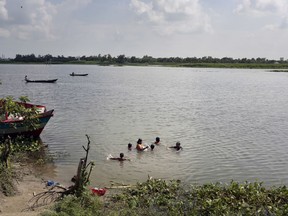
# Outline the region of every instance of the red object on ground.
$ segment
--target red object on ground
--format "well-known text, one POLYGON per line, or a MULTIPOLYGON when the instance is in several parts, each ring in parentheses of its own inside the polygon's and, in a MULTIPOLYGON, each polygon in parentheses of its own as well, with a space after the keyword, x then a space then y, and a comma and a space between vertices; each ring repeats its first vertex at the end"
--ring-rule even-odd
POLYGON ((92 188, 91 190, 94 195, 102 196, 106 193, 106 189, 104 188, 92 188))

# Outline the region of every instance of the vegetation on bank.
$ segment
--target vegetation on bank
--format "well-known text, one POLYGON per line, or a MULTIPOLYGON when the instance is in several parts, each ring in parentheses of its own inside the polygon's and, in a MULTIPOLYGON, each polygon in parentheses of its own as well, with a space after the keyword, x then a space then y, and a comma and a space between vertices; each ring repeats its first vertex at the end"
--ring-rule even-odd
POLYGON ((1 172, 0 179, 0 193, 4 194, 6 196, 10 196, 15 195, 16 188, 13 179, 14 179, 16 174, 13 170, 9 169, 6 167, 1 163, 0 164, 0 174, 1 172))
POLYGON ((179 181, 174 180, 168 181, 157 179, 150 179, 145 182, 139 183, 134 187, 129 188, 103 199, 91 195, 86 192, 82 197, 68 196, 56 204, 52 210, 43 214, 45 216, 52 216, 69 215, 73 216, 88 215, 168 215, 249 215, 288 215, 288 190, 286 186, 270 188, 264 188, 261 182, 254 182, 252 183, 246 182, 242 184, 233 181, 229 184, 211 183, 198 186, 193 185, 189 186, 182 185, 179 181))
POLYGON ((45 64, 86 64, 109 65, 149 66, 157 65, 175 67, 214 68, 257 68, 261 69, 264 68, 275 69, 288 68, 288 61, 283 59, 277 60, 271 60, 264 58, 241 58, 235 59, 228 57, 218 58, 214 58, 210 56, 200 57, 202 58, 192 57, 188 57, 184 58, 178 57, 154 58, 154 57, 145 55, 141 58, 133 56, 132 57, 128 57, 124 55, 120 55, 116 57, 112 57, 110 54, 106 55, 85 56, 77 57, 70 56, 66 57, 62 56, 53 56, 49 54, 42 56, 40 55, 36 56, 33 54, 27 55, 23 55, 17 54, 14 59, 0 59, 0 63, 22 63, 45 64))
POLYGON ((16 194, 17 188, 15 184, 17 180, 21 180, 22 176, 22 167, 20 171, 15 165, 18 164, 28 164, 33 163, 33 165, 37 164, 38 166, 46 164, 50 159, 46 156, 45 149, 41 140, 37 140, 28 138, 20 137, 15 138, 8 138, 0 141, 0 174, 1 172, 0 179, 0 192, 6 196, 12 196, 16 194), (9 149, 9 153, 7 156, 7 149, 9 149))
MULTIPOLYGON (((33 158, 35 162, 39 163, 38 159, 40 159, 43 154, 41 154, 41 149, 43 146, 40 140, 30 139, 32 138, 26 138, 19 136, 13 138, 0 136, 0 169, 1 173, 0 178, 0 192, 8 196, 14 194, 16 189, 14 184, 16 179, 21 176, 17 175, 16 171, 12 165, 11 166, 11 161, 18 162, 22 163, 30 158, 33 158), (33 153, 37 152, 37 154, 33 153)), ((0 119, 8 113, 10 116, 17 117, 21 117, 25 116, 22 124, 24 124, 29 128, 33 129, 38 126, 39 122, 37 118, 38 112, 36 108, 26 108, 19 103, 15 102, 13 97, 9 96, 5 98, 0 98, 0 119)), ((29 101, 28 97, 23 96, 19 98, 20 102, 24 103, 29 101)), ((10 125, 16 128, 16 125, 10 125)), ((43 159, 40 160, 43 161, 43 159)))
POLYGON ((274 70, 270 70, 270 72, 288 72, 288 70, 282 69, 281 70, 277 69, 277 71, 275 68, 274 70))

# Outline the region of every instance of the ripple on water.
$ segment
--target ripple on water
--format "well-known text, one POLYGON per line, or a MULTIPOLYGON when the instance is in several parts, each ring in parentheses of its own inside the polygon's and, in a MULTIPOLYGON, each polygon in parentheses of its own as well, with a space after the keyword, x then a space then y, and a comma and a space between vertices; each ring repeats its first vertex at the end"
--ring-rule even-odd
POLYGON ((111 180, 116 182, 133 183, 147 179, 148 175, 157 178, 178 178, 187 182, 213 182, 217 181, 228 182, 232 179, 239 181, 259 179, 270 184, 288 184, 287 160, 288 152, 287 146, 288 132, 288 104, 285 92, 288 92, 287 73, 266 73, 260 70, 194 69, 151 67, 107 67, 76 65, 54 65, 50 67, 22 65, 1 65, 1 79, 0 92, 1 96, 12 95, 16 98, 24 94, 28 96, 32 101, 55 109, 55 114, 41 135, 43 142, 49 146, 49 153, 62 155, 55 162, 58 178, 63 180, 74 175, 79 160, 84 154, 82 146, 87 144, 86 133, 91 137, 91 148, 89 159, 95 161, 95 168, 92 175, 92 184, 103 185, 111 180), (137 139, 142 138, 144 143, 150 144, 157 136, 161 137, 162 144, 156 147, 154 152, 149 151, 142 153, 127 150, 127 145, 130 141, 135 146, 137 139), (58 77, 58 82, 52 85, 42 85, 25 84, 22 79, 26 75, 32 78, 47 78, 58 77), (117 155, 121 152, 132 159, 130 163, 119 163, 115 161, 107 161, 107 154, 117 155), (184 150, 179 153, 166 148, 175 144, 179 140, 184 150), (90 74, 86 77, 69 77, 72 70, 90 74))

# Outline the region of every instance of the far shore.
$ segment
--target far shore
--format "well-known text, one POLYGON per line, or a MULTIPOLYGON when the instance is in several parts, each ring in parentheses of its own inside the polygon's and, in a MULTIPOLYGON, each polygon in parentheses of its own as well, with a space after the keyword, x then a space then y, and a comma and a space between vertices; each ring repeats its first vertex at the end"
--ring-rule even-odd
POLYGON ((89 61, 81 61, 59 62, 50 62, 49 64, 41 62, 20 62, 4 61, 0 61, 0 64, 11 64, 18 65, 23 64, 27 65, 31 64, 36 65, 68 65, 66 64, 73 65, 88 65, 111 66, 140 66, 151 67, 155 66, 170 67, 195 68, 216 68, 239 69, 266 69, 270 72, 288 72, 288 63, 284 62, 284 63, 232 63, 168 63, 156 63, 158 62, 152 63, 154 62, 148 63, 124 63, 122 64, 105 62, 89 61))

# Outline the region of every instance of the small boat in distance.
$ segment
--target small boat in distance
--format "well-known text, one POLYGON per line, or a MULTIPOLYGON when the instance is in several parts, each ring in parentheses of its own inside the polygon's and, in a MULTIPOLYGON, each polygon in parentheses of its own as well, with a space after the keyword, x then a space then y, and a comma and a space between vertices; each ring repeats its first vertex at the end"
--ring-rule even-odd
POLYGON ((55 79, 43 80, 31 80, 26 77, 28 76, 25 76, 25 81, 28 82, 43 83, 54 83, 59 79, 55 79))
POLYGON ((25 123, 25 116, 23 116, 13 115, 9 113, 4 111, 2 108, 4 107, 5 101, 6 100, 0 100, 0 138, 3 137, 8 137, 6 136, 14 137, 18 135, 22 135, 28 137, 39 137, 44 128, 48 122, 49 120, 53 115, 54 110, 47 110, 45 106, 41 105, 36 105, 28 103, 16 102, 17 103, 26 108, 29 108, 36 107, 38 113, 36 117, 39 121, 39 122, 35 128, 28 127, 25 123))
POLYGON ((87 76, 89 74, 85 73, 87 74, 78 74, 73 72, 69 75, 72 76, 87 76))

